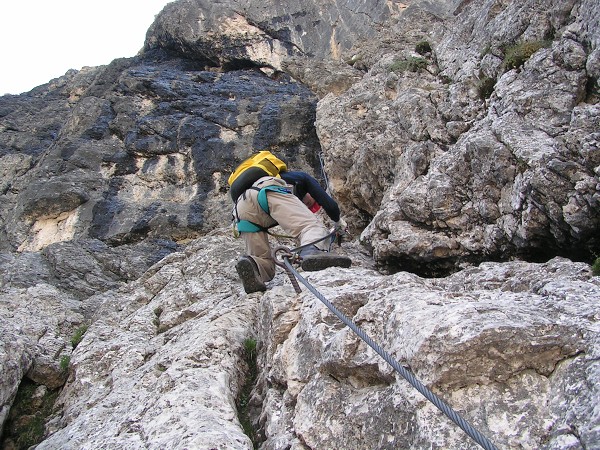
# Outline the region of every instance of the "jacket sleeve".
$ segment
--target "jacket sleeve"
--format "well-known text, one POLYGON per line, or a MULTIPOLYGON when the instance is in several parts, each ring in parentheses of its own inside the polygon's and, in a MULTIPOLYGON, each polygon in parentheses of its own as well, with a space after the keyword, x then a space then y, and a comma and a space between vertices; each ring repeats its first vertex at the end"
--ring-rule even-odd
POLYGON ((338 204, 327 193, 321 186, 318 181, 309 175, 304 173, 303 176, 303 181, 307 191, 325 211, 330 218, 335 222, 340 221, 340 210, 338 204))

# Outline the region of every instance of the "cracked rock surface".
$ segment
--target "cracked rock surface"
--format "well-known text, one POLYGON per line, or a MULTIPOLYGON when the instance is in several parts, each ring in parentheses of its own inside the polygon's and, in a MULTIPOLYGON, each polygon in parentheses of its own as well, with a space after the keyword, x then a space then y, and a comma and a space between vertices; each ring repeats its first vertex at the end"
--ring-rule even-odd
POLYGON ((265 292, 246 296, 233 266, 244 246, 230 234, 231 201, 226 181, 231 170, 254 150, 271 149, 296 169, 312 173, 335 197, 352 232, 339 249, 353 259, 352 267, 302 274, 396 359, 500 448, 561 450, 600 448, 599 279, 589 265, 600 253, 598 237, 600 181, 598 82, 600 75, 599 2, 592 0, 540 1, 457 0, 286 2, 178 0, 166 6, 148 32, 144 49, 137 56, 71 72, 20 96, 0 96, 0 414, 1 446, 8 448, 16 441, 8 425, 19 387, 33 384, 37 393, 61 390, 50 416, 42 419, 38 449, 261 448, 265 450, 479 448, 348 329, 306 289, 297 295, 281 270, 265 292), (248 339, 257 341, 257 382, 248 398, 241 399, 253 371, 244 353, 248 339), (243 430, 250 424, 259 440, 253 443, 243 430), (73 340, 85 328, 82 342, 73 340))
MULTIPOLYGON (((585 448, 598 442, 597 404, 589 400, 599 395, 596 378, 600 375, 597 358, 599 281, 590 277, 587 267, 558 257, 545 264, 519 263, 487 263, 445 278, 431 280, 404 273, 384 277, 365 269, 332 270, 308 275, 310 282, 318 286, 321 293, 395 358, 435 392, 440 394, 476 428, 501 448, 585 448), (589 418, 581 420, 586 409, 589 418), (561 447, 568 441, 573 447, 561 447)), ((297 441, 298 448, 425 448, 430 445, 446 448, 478 448, 475 444, 448 425, 448 419, 415 390, 309 292, 293 298, 284 287, 264 295, 261 307, 261 341, 267 342, 262 358, 263 374, 256 394, 263 401, 261 421, 267 439, 263 448, 284 448, 281 442, 297 441)))

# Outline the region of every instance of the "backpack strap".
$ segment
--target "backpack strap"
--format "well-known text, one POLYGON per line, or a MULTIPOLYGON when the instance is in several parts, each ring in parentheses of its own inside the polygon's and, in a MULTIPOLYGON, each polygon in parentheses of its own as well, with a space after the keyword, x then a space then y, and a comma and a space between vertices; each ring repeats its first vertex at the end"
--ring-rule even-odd
POLYGON ((291 193, 290 189, 282 186, 278 186, 270 185, 272 186, 267 186, 263 188, 251 188, 259 191, 257 200, 259 204, 265 213, 270 214, 270 209, 268 204, 267 193, 269 191, 276 192, 284 194, 289 194, 291 193))

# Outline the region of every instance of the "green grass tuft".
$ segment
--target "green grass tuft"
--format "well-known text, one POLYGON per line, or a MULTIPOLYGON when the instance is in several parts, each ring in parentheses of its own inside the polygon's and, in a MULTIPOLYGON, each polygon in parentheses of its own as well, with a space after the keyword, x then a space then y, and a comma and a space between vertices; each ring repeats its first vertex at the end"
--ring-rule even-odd
POLYGON ((88 325, 83 325, 78 328, 77 329, 71 339, 71 343, 74 350, 77 346, 82 340, 84 335, 88 329, 88 325))
POLYGON ((256 351, 257 343, 255 339, 254 339, 249 338, 244 341, 244 350, 247 358, 255 360, 256 358, 256 351))
POLYGON ((592 271, 595 276, 600 276, 600 257, 597 257, 592 265, 592 271))
POLYGON ((410 57, 407 59, 394 61, 389 67, 390 72, 402 73, 408 71, 413 72, 417 72, 427 67, 427 60, 423 58, 419 57, 410 57))
POLYGON ((63 357, 62 355, 59 365, 60 369, 62 372, 66 372, 68 370, 70 363, 70 356, 66 355, 64 355, 63 357))

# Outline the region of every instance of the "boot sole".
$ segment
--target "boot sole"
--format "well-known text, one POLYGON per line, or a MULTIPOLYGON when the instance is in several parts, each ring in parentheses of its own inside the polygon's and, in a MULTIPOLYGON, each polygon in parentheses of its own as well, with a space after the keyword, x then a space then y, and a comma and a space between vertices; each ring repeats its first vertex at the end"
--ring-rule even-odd
POLYGON ((242 282, 245 292, 249 294, 255 292, 259 292, 266 291, 266 285, 260 280, 256 270, 252 262, 248 260, 242 259, 236 265, 236 270, 242 282))
POLYGON ((320 255, 308 256, 304 258, 301 264, 302 269, 306 271, 317 271, 325 269, 331 267, 336 267, 349 268, 351 265, 351 259, 345 256, 339 255, 326 254, 324 255, 320 255))

